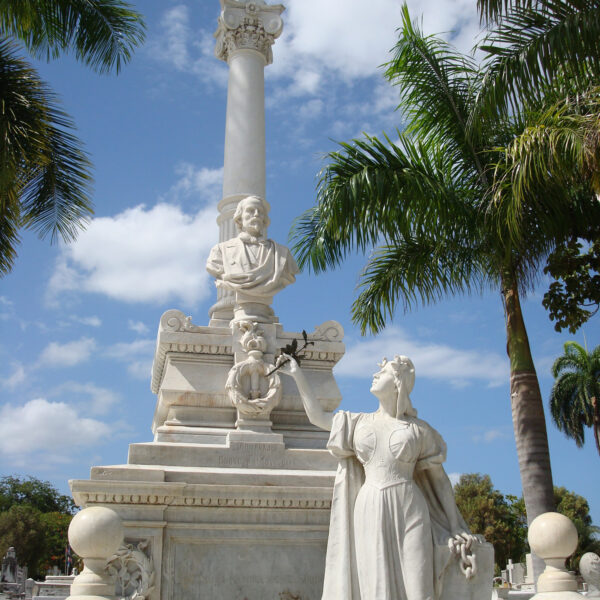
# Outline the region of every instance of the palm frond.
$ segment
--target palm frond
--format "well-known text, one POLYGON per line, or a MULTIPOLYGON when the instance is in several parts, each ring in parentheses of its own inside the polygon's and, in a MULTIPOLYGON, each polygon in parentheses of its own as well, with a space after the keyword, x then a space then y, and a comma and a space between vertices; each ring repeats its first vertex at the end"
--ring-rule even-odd
POLYGON ((16 248, 20 240, 18 232, 20 225, 20 206, 17 199, 14 195, 14 191, 10 189, 5 189, 2 193, 0 201, 0 277, 10 272, 14 264, 17 254, 16 248))
POLYGON ((485 75, 478 100, 488 110, 498 110, 502 113, 509 111, 517 112, 522 103, 538 102, 540 98, 559 76, 566 77, 583 85, 593 81, 599 84, 600 62, 600 6, 593 0, 544 0, 533 2, 490 2, 483 14, 490 16, 496 21, 495 26, 478 47, 489 55, 484 62, 485 75), (499 9, 502 5, 502 17, 498 19, 499 9))
POLYGON ((472 58, 462 54, 443 40, 434 36, 424 36, 416 23, 411 21, 407 6, 403 5, 400 39, 393 50, 393 59, 387 64, 386 78, 399 88, 401 100, 400 108, 409 120, 407 132, 423 139, 436 138, 446 145, 451 144, 470 162, 476 163, 482 176, 484 170, 478 163, 478 142, 473 135, 481 125, 470 112, 470 107, 480 84, 480 74, 478 65, 472 58))
POLYGON ((299 264, 313 269, 318 272, 329 266, 336 267, 350 251, 366 251, 379 244, 382 239, 392 241, 406 238, 420 231, 439 230, 443 225, 449 235, 457 228, 472 226, 472 221, 478 218, 475 203, 469 201, 478 192, 475 184, 466 177, 460 180, 456 176, 452 152, 427 141, 416 142, 401 135, 396 145, 386 137, 384 141, 368 136, 364 139, 341 145, 342 150, 328 154, 330 162, 320 175, 316 206, 299 217, 293 225, 291 235, 299 264))
POLYGON ((363 335, 367 329, 374 333, 382 330, 395 311, 397 304, 401 304, 405 312, 420 300, 424 304, 435 303, 445 296, 483 290, 497 282, 494 269, 482 260, 481 249, 465 243, 464 239, 453 239, 446 237, 413 236, 396 245, 379 247, 373 254, 361 276, 360 283, 362 290, 352 307, 352 318, 360 327, 363 335))
POLYGON ((552 373, 555 378, 555 382, 551 391, 550 400, 550 410, 556 426, 568 436, 574 439, 577 445, 581 447, 584 443, 584 427, 595 427, 593 398, 599 398, 600 388, 600 345, 590 353, 579 344, 573 341, 564 343, 564 354, 557 358, 552 367, 552 373))
POLYGON ((93 212, 90 198, 91 188, 91 163, 79 146, 79 140, 72 135, 55 127, 48 127, 48 148, 47 161, 40 163, 32 173, 23 190, 21 201, 22 207, 22 221, 25 228, 36 230, 42 239, 49 234, 53 243, 59 237, 65 242, 73 241, 80 230, 84 229, 89 217, 93 212))
POLYGON ((498 20, 513 7, 530 6, 537 0, 477 0, 477 4, 482 20, 498 20))
POLYGON ((12 35, 21 40, 34 55, 41 58, 55 58, 64 51, 73 50, 77 59, 99 72, 103 73, 114 69, 118 72, 122 66, 130 60, 134 48, 142 44, 145 38, 145 25, 142 16, 129 3, 119 0, 0 0, 0 27, 5 35, 12 35))
POLYGON ((576 97, 568 97, 540 112, 536 111, 529 114, 526 120, 530 124, 505 148, 497 148, 496 152, 503 155, 503 159, 494 166, 494 184, 490 208, 496 211, 516 242, 523 239, 523 232, 528 237, 534 223, 542 230, 547 238, 555 236, 564 238, 566 226, 570 224, 569 232, 579 229, 578 223, 600 222, 600 206, 592 192, 600 193, 600 88, 596 87, 576 97))
POLYGON ((54 96, 25 60, 19 57, 15 43, 5 40, 0 43, 0 97, 2 104, 0 115, 0 228, 0 235, 4 258, 0 274, 8 272, 16 255, 17 231, 20 226, 35 228, 42 237, 49 233, 54 240, 57 235, 70 241, 92 211, 89 186, 91 181, 90 164, 77 139, 68 131, 74 127, 69 117, 59 106, 54 96))

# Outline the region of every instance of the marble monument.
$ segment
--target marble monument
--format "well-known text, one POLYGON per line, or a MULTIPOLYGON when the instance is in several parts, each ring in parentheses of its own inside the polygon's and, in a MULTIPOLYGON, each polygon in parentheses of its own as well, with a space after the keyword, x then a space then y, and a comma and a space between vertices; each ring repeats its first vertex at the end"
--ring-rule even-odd
POLYGON ((264 69, 272 60, 272 46, 281 32, 283 6, 256 1, 222 0, 216 35, 216 56, 229 64, 222 201, 218 205, 219 240, 208 256, 207 270, 215 279, 218 301, 209 309, 209 325, 197 325, 177 308, 166 311, 160 319, 150 386, 157 397, 152 425, 153 441, 130 444, 127 464, 92 468, 90 480, 70 481, 76 504, 93 509, 112 509, 114 517, 103 516, 115 531, 100 535, 109 570, 100 570, 96 546, 84 543, 96 520, 74 526, 83 553, 93 564, 73 583, 72 600, 83 600, 97 582, 99 598, 112 598, 109 589, 117 579, 119 598, 157 600, 377 600, 387 598, 402 600, 481 600, 491 595, 492 548, 470 534, 456 509, 450 485, 441 465, 446 446, 437 432, 417 418, 407 396, 415 376, 404 372, 407 363, 398 363, 398 381, 388 382, 394 360, 383 369, 372 389, 383 403, 378 415, 332 414, 342 400, 331 369, 344 356, 343 328, 329 320, 308 333, 286 332, 271 306, 274 296, 294 282, 298 267, 287 248, 268 238, 269 212, 265 182, 264 69), (296 348, 302 338, 302 372, 280 355, 284 347, 296 348), (387 530, 397 524, 395 536, 387 530))
MULTIPOLYGON (((327 434, 309 421, 294 382, 273 370, 279 350, 304 336, 285 330, 272 309, 273 296, 294 282, 297 266, 288 249, 268 238, 269 211, 265 186, 264 70, 272 60, 271 47, 282 30, 282 5, 222 0, 216 36, 216 56, 229 64, 224 160, 223 197, 218 206, 219 238, 208 259, 207 268, 217 283, 217 303, 210 309, 208 325, 197 325, 177 308, 165 312, 159 322, 151 385, 157 398, 152 425, 153 441, 130 444, 127 464, 93 467, 90 479, 70 481, 74 498, 80 506, 111 508, 123 525, 123 541, 112 552, 109 569, 120 588, 119 597, 158 600, 210 599, 215 600, 319 600, 322 591, 330 509, 336 462, 326 449, 327 434)), ((330 414, 342 400, 331 370, 344 354, 343 329, 334 321, 328 321, 306 334, 307 345, 301 361, 323 411, 330 414)))

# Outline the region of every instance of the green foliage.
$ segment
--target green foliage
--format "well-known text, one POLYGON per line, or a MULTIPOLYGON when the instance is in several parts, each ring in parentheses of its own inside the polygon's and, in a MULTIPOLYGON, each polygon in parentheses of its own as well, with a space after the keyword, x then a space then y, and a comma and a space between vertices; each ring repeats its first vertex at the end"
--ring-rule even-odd
POLYGON ((40 511, 28 505, 14 505, 6 511, 0 513, 0 553, 4 556, 9 547, 13 546, 17 554, 17 559, 20 565, 27 565, 29 576, 36 578, 42 576, 44 572, 39 569, 46 553, 46 528, 40 511))
POLYGON ((65 51, 73 50, 77 59, 100 72, 116 71, 130 59, 133 48, 144 40, 144 24, 141 16, 122 0, 0 0, 0 131, 0 277, 10 272, 16 259, 20 228, 34 229, 42 238, 50 235, 52 242, 59 236, 65 241, 72 241, 92 214, 91 189, 91 164, 79 141, 73 134, 74 124, 60 106, 56 97, 21 54, 22 45, 36 57, 55 58, 65 51))
MULTIPOLYGON (((494 187, 494 174, 506 164, 504 148, 525 128, 526 122, 484 112, 479 100, 484 78, 478 65, 439 38, 423 35, 412 22, 405 6, 399 39, 385 75, 399 90, 402 110, 407 120, 406 131, 395 141, 370 137, 340 144, 340 150, 328 154, 329 164, 320 172, 316 206, 297 218, 293 228, 294 250, 300 265, 319 271, 339 265, 351 251, 372 252, 360 280, 361 293, 353 305, 353 319, 363 330, 380 331, 400 303, 406 311, 417 302, 432 303, 447 295, 496 288, 516 282, 521 292, 531 287, 546 256, 555 243, 548 233, 548 207, 535 208, 537 200, 520 220, 518 233, 511 232, 506 219, 509 188, 494 187)), ((536 196, 528 192, 528 201, 536 196)))
POLYGON ((554 491, 556 507, 556 511, 566 516, 573 521, 578 533, 578 545, 576 550, 572 556, 567 560, 567 567, 571 570, 577 570, 581 556, 587 552, 591 552, 600 553, 600 540, 597 536, 600 532, 600 528, 593 525, 591 517, 589 513, 589 505, 586 499, 563 487, 555 487, 554 491))
MULTIPOLYGON (((527 523, 524 499, 505 494, 494 488, 491 479, 488 475, 474 474, 463 474, 454 488, 454 492, 457 505, 466 522, 473 533, 482 534, 494 547, 496 573, 505 568, 509 558, 516 562, 524 562, 526 553, 530 551, 527 540, 527 523)), ((554 498, 555 510, 571 519, 577 528, 579 539, 577 549, 567 562, 567 567, 572 570, 576 570, 581 556, 587 552, 600 552, 600 540, 597 536, 600 532, 600 528, 593 525, 589 510, 589 505, 586 499, 563 487, 554 487, 554 498)))
POLYGON ((35 230, 42 238, 49 234, 53 240, 58 235, 66 241, 74 239, 92 211, 90 196, 91 166, 77 139, 67 131, 74 128, 71 119, 60 109, 55 97, 30 66, 17 53, 17 48, 12 40, 2 40, 0 44, 0 97, 3 109, 0 113, 0 195, 3 201, 0 205, 0 275, 9 272, 16 256, 16 245, 19 240, 18 230, 22 227, 35 230))
POLYGON ((145 26, 142 16, 128 3, 121 0, 0 0, 0 28, 5 36, 11 36, 21 41, 35 57, 49 60, 69 51, 73 51, 77 60, 102 73, 115 69, 118 73, 122 65, 130 61, 134 49, 143 43, 145 36, 145 26))
POLYGON ((487 19, 490 32, 480 47, 489 54, 485 64, 486 73, 485 94, 481 97, 488 107, 506 113, 510 110, 518 110, 524 101, 530 103, 540 101, 551 86, 562 77, 568 78, 581 89, 588 86, 592 81, 599 83, 600 63, 600 7, 595 0, 478 0, 478 5, 483 19, 487 19))
POLYGON ((40 572, 48 572, 53 566, 58 566, 62 573, 65 568, 65 552, 68 542, 68 528, 74 515, 57 512, 49 512, 47 513, 42 513, 41 517, 44 527, 44 539, 45 552, 40 563, 40 572))
POLYGON ((509 559, 519 562, 523 561, 527 548, 526 532, 527 528, 524 507, 524 503, 512 496, 504 496, 501 492, 494 488, 489 475, 473 474, 463 474, 454 488, 455 497, 458 508, 473 533, 483 535, 494 547, 495 556, 496 572, 504 569, 509 559))
POLYGON ((531 200, 523 202, 523 192, 535 199, 534 189, 538 189, 536 206, 547 213, 545 225, 549 233, 554 229, 555 241, 544 272, 555 278, 544 297, 543 303, 558 331, 567 328, 573 333, 598 310, 600 298, 600 278, 598 274, 598 248, 580 254, 577 241, 580 237, 593 244, 597 240, 600 229, 600 204, 596 201, 600 188, 600 169, 598 164, 600 132, 600 6, 595 0, 477 0, 482 19, 487 20, 490 31, 480 48, 488 54, 484 62, 485 77, 478 103, 502 115, 525 114, 527 126, 506 149, 506 161, 496 179, 497 192, 507 188, 505 213, 513 236, 520 219, 532 207, 531 200))
POLYGON ((4 555, 10 546, 15 547, 19 564, 27 566, 31 577, 43 577, 47 570, 55 565, 64 570, 64 555, 68 540, 67 533, 68 527, 77 507, 70 497, 61 494, 49 483, 33 477, 23 478, 5 476, 0 479, 0 552, 4 555))
POLYGON ((590 352, 574 341, 565 342, 563 355, 557 358, 552 367, 552 374, 555 380, 550 396, 550 410, 555 425, 576 443, 580 447, 584 445, 585 427, 591 427, 594 434, 597 450, 600 455, 600 345, 590 352))
POLYGON ((50 513, 55 512, 73 515, 77 507, 70 496, 60 494, 52 484, 33 477, 22 478, 11 476, 2 476, 0 480, 0 512, 8 511, 13 505, 27 505, 43 513, 50 513))
POLYGON ((590 240, 590 245, 584 252, 582 243, 573 237, 566 245, 558 248, 549 256, 544 272, 554 279, 548 290, 544 295, 543 304, 548 311, 551 320, 555 321, 555 331, 561 331, 566 328, 573 334, 596 313, 600 307, 600 239, 590 240))

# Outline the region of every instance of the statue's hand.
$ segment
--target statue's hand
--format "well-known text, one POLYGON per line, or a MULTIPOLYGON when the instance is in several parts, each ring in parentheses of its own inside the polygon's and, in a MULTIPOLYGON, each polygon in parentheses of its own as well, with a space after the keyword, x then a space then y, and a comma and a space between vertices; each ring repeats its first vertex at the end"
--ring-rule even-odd
POLYGON ((299 367, 297 362, 294 358, 289 355, 283 353, 277 358, 276 365, 282 373, 294 377, 299 371, 299 367))
POLYGON ((461 529, 457 529, 452 532, 450 537, 449 544, 460 545, 464 545, 467 551, 469 550, 473 544, 478 541, 477 537, 469 532, 461 529))

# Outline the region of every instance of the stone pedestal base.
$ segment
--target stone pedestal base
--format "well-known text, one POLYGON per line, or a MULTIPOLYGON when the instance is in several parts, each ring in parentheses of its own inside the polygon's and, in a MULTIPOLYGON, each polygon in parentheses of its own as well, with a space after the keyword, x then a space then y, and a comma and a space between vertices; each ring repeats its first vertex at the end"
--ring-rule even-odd
MULTIPOLYGON (((264 420, 238 418, 224 385, 231 367, 244 358, 237 329, 227 326, 197 327, 179 311, 171 310, 161 317, 153 373, 153 391, 158 395, 153 424, 154 442, 130 444, 127 465, 92 467, 90 480, 70 481, 75 502, 83 507, 98 505, 110 507, 121 517, 125 531, 125 546, 115 555, 115 573, 124 565, 140 577, 134 581, 145 582, 137 592, 148 600, 321 600, 331 500, 337 462, 325 449, 328 433, 310 425, 292 379, 284 377, 281 401, 264 420)), ((342 399, 332 374, 333 365, 343 356, 342 328, 330 321, 308 335, 311 344, 302 362, 324 410, 333 411, 342 399)), ((269 361, 273 362, 275 352, 302 334, 285 332, 278 322, 263 327, 268 346, 269 361)), ((117 597, 133 598, 130 591, 117 597)))
POLYGON ((70 481, 75 502, 83 506, 103 505, 114 509, 124 522, 126 543, 147 542, 148 556, 155 572, 154 589, 147 597, 151 600, 177 600, 197 598, 216 600, 277 600, 288 599, 317 600, 321 598, 332 491, 336 463, 326 450, 286 449, 282 444, 255 441, 235 441, 239 432, 231 431, 232 439, 227 446, 152 443, 131 445, 128 465, 92 468, 91 480, 70 481))

